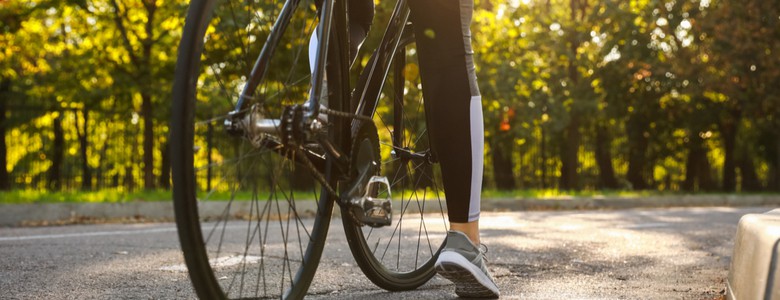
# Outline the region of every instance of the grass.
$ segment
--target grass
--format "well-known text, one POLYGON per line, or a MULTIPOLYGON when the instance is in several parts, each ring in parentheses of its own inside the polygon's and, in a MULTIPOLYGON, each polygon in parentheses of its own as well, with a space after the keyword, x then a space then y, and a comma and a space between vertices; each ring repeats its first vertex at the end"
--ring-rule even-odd
MULTIPOLYGON (((138 201, 145 201, 149 202, 160 201, 172 201, 171 190, 142 190, 130 192, 124 191, 117 189, 106 189, 95 191, 65 191, 55 192, 43 190, 26 190, 0 191, 0 204, 22 204, 45 203, 120 203, 138 201)), ((228 192, 216 192, 211 194, 199 193, 198 197, 216 201, 227 200, 232 198, 237 199, 252 199, 252 193, 248 192, 240 192, 234 195, 228 192)), ((314 194, 311 192, 295 192, 296 199, 314 199, 314 194)), ((258 199, 267 199, 268 195, 259 194, 258 199)))
POLYGON ((157 190, 128 192, 116 189, 107 189, 95 191, 66 191, 56 192, 41 190, 20 190, 0 192, 0 203, 9 204, 51 203, 116 203, 136 201, 170 201, 171 197, 170 191, 164 190, 157 190))

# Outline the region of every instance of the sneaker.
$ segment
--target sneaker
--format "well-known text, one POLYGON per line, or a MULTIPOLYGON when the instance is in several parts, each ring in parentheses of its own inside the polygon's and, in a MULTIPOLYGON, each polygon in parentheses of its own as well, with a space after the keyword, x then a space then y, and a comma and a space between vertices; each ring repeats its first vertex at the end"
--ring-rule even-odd
POLYGON ((460 297, 469 298, 499 298, 499 292, 498 288, 487 269, 484 251, 472 243, 464 233, 456 231, 449 231, 447 235, 445 247, 442 250, 435 265, 437 273, 455 283, 456 287, 455 293, 460 297))

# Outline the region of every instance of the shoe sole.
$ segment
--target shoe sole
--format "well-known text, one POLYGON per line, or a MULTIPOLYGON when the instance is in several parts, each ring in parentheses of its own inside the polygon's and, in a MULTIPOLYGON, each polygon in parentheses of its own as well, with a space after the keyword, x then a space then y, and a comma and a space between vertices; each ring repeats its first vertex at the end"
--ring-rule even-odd
POLYGON ((468 298, 499 298, 498 287, 476 266, 470 262, 463 256, 453 252, 447 251, 441 253, 435 265, 437 273, 456 284, 456 294, 461 297, 468 298))

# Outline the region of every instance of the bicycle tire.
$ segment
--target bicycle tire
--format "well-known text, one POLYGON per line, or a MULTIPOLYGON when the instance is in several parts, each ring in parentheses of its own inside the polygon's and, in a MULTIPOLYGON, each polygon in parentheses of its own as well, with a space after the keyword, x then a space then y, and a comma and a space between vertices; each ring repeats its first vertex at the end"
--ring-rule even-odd
MULTIPOLYGON (((215 0, 193 0, 187 15, 175 72, 170 130, 174 208, 179 238, 189 275, 196 293, 200 299, 273 298, 300 299, 307 293, 319 263, 329 227, 335 199, 293 155, 289 157, 225 134, 214 134, 213 126, 223 119, 212 114, 228 114, 237 103, 216 98, 235 99, 235 93, 252 71, 254 59, 260 55, 253 42, 262 40, 261 30, 270 22, 260 22, 275 17, 274 13, 280 6, 274 1, 259 1, 251 3, 264 6, 269 11, 257 12, 258 7, 215 0), (226 51, 225 45, 242 38, 238 51, 226 51), (206 158, 194 148, 205 141, 208 149, 206 158), (243 8, 252 12, 245 14, 235 14, 235 10, 243 8), (208 212, 214 205, 219 213, 208 212), (205 185, 208 192, 199 194, 205 185), (213 187, 212 179, 220 179, 213 187)), ((308 82, 301 83, 299 79, 308 69, 298 64, 302 51, 286 49, 291 44, 306 47, 313 26, 306 19, 314 15, 311 3, 304 0, 285 1, 297 4, 285 35, 300 30, 300 37, 290 37, 294 43, 281 42, 269 64, 276 63, 286 67, 291 65, 286 54, 297 54, 288 74, 271 74, 284 68, 267 67, 269 73, 253 95, 264 112, 270 115, 280 112, 283 105, 303 102, 308 82)), ((337 50, 332 48, 328 57, 334 67, 328 66, 330 109, 340 109, 341 79, 337 50)), ((324 154, 324 180, 335 186, 337 177, 332 169, 332 160, 324 154)), ((339 144, 344 139, 342 130, 331 130, 329 138, 339 144)), ((333 120, 334 126, 346 127, 340 120, 333 120)))
MULTIPOLYGON (((377 107, 373 109, 365 103, 356 106, 363 108, 362 115, 373 116, 380 136, 384 136, 381 149, 382 163, 381 173, 386 176, 394 187, 403 186, 404 174, 411 174, 418 179, 411 182, 411 186, 404 186, 400 200, 393 202, 394 210, 393 225, 379 229, 362 226, 350 217, 342 217, 342 223, 354 258, 365 275, 377 286, 390 291, 401 291, 414 289, 429 281, 435 274, 434 265, 444 243, 444 234, 449 226, 446 216, 446 206, 442 197, 443 193, 438 167, 433 164, 425 163, 431 169, 411 167, 415 164, 409 161, 393 164, 389 154, 388 144, 394 144, 421 153, 429 150, 421 94, 417 91, 416 99, 406 99, 401 102, 389 99, 400 93, 405 98, 409 98, 404 91, 416 87, 418 82, 414 82, 398 85, 392 82, 406 82, 405 74, 413 75, 416 63, 406 63, 406 57, 415 57, 411 53, 413 38, 411 30, 407 30, 396 48, 389 50, 396 52, 390 76, 383 72, 364 72, 358 82, 358 88, 368 86, 361 99, 352 100, 365 102, 378 100, 377 107), (426 178, 433 182, 427 189, 419 190, 418 185, 426 178), (407 128, 399 129, 400 125, 423 125, 416 131, 417 135, 407 128), (397 134, 401 132, 399 141, 393 142, 389 141, 387 135, 397 134), (405 250, 408 242, 417 242, 417 247, 411 252, 405 250), (391 121, 387 110, 401 113, 401 117, 393 116, 391 121), (391 243, 395 243, 395 253, 388 254, 388 249, 391 243), (406 113, 416 114, 414 121, 410 121, 406 113), (382 243, 385 247, 384 251, 377 253, 382 243), (424 242, 428 247, 419 247, 424 242), (385 81, 378 84, 377 80, 385 81)), ((355 143, 378 135, 358 132, 355 143)), ((367 66, 372 66, 380 54, 379 50, 374 52, 367 66)), ((342 207, 342 216, 349 216, 348 208, 342 207)))

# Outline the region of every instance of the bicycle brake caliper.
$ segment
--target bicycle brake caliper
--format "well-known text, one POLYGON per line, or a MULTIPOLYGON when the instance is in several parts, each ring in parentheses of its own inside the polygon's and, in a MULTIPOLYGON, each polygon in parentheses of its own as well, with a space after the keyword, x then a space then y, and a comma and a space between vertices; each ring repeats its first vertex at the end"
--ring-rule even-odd
POLYGON ((365 189, 365 194, 361 197, 354 197, 351 201, 352 206, 360 211, 354 214, 362 223, 371 227, 381 227, 391 225, 392 217, 392 210, 390 186, 387 177, 373 176, 368 182, 365 189), (386 195, 386 198, 381 197, 378 195, 386 195))

